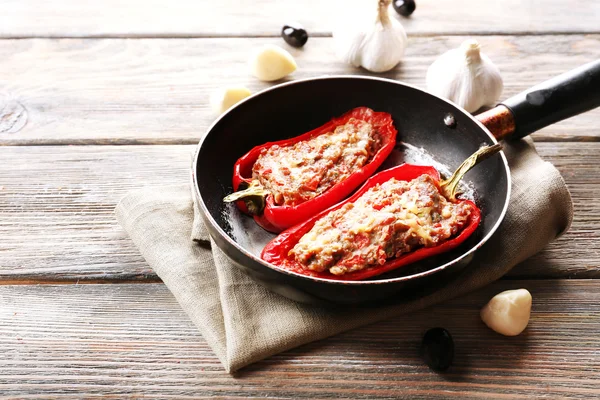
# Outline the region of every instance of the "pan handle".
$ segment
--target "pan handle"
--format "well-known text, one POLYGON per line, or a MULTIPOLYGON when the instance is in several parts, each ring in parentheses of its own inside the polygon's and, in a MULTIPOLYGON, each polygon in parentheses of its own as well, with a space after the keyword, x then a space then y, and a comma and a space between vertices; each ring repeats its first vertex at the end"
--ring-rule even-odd
POLYGON ((600 106, 600 59, 599 59, 560 75, 533 87, 506 100, 494 108, 476 116, 499 140, 509 137, 513 139, 521 138, 544 127, 600 106))

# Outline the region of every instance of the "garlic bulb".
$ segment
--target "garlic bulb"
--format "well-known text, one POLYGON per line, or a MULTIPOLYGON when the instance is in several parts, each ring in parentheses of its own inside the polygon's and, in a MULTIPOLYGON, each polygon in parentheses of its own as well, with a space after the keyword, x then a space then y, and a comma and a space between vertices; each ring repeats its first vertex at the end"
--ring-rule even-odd
POLYGON ((237 103, 243 99, 251 95, 251 93, 249 89, 239 86, 241 87, 230 87, 218 90, 211 95, 210 102, 214 115, 218 115, 224 112, 237 103))
POLYGON ((252 74, 259 79, 263 81, 273 81, 278 80, 295 71, 297 68, 296 62, 291 54, 285 50, 275 45, 265 45, 256 52, 253 56, 250 63, 252 74))
POLYGON ((520 334, 527 327, 530 317, 532 302, 532 297, 529 291, 525 289, 520 289, 516 290, 510 290, 502 292, 493 297, 482 309, 480 313, 481 318, 485 324, 493 330, 505 336, 515 336, 520 334))
POLYGON ((469 112, 474 112, 483 106, 495 106, 501 95, 503 88, 503 82, 498 69, 485 54, 481 53, 479 43, 473 39, 463 42, 459 48, 451 50, 443 54, 429 67, 426 80, 428 90, 434 94, 447 99, 462 107, 469 112))
POLYGON ((344 18, 339 26, 333 31, 334 44, 338 57, 343 61, 357 67, 362 67, 373 72, 385 72, 395 67, 403 57, 407 42, 407 36, 400 22, 393 18, 389 17, 388 11, 391 0, 379 0, 376 18, 371 18, 361 13, 349 18, 344 18))

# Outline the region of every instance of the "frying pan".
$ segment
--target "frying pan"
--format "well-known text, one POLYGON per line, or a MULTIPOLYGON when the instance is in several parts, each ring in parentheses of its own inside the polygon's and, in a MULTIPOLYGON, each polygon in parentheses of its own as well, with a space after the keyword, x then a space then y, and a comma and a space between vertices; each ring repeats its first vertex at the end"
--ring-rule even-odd
MULTIPOLYGON (((501 223, 509 204, 511 180, 507 160, 501 152, 484 161, 468 173, 464 179, 475 188, 477 205, 482 209, 482 222, 475 234, 455 250, 366 281, 348 282, 314 278, 277 268, 259 259, 261 250, 275 235, 265 231, 232 204, 225 204, 222 199, 232 192, 232 172, 235 161, 255 146, 304 133, 355 107, 364 106, 391 114, 398 132, 397 141, 423 149, 438 162, 452 170, 483 144, 492 144, 503 138, 518 139, 555 122, 600 106, 600 59, 534 87, 505 101, 494 108, 475 117, 448 101, 413 86, 387 79, 358 76, 330 76, 294 81, 275 86, 245 99, 214 122, 198 145, 192 172, 195 190, 205 224, 218 247, 242 270, 274 292, 301 302, 317 304, 360 304, 399 300, 422 295, 447 282, 471 261, 475 252, 491 237, 501 223)), ((402 145, 388 159, 387 165, 401 163, 403 158, 402 145)))

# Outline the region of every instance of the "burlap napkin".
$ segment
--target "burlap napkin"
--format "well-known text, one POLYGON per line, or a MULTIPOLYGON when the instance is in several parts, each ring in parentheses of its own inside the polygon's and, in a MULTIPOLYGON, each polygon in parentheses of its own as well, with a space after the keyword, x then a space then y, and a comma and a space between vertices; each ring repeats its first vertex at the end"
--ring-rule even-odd
POLYGON ((538 156, 530 139, 505 144, 505 151, 509 160, 513 181, 511 201, 508 213, 498 232, 476 255, 475 259, 456 280, 433 294, 397 305, 378 308, 335 310, 300 304, 273 293, 254 282, 236 268, 212 241, 202 223, 188 186, 150 188, 129 193, 116 208, 116 215, 120 223, 133 240, 148 263, 162 279, 217 355, 226 370, 230 372, 279 352, 353 328, 423 308, 479 288, 501 277, 514 266, 539 251, 549 242, 568 229, 572 219, 572 202, 568 191, 558 171, 538 156))

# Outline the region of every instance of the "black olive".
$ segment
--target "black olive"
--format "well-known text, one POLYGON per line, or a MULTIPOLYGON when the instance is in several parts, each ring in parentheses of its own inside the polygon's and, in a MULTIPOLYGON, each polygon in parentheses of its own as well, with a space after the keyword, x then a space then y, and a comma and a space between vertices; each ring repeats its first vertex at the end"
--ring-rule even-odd
POLYGON ((448 369, 452 363, 454 355, 454 343, 451 335, 445 328, 431 328, 426 332, 423 338, 420 351, 422 357, 427 365, 432 369, 438 371, 444 371, 448 369))
POLYGON ((300 47, 304 46, 308 39, 308 34, 306 30, 300 25, 296 23, 291 23, 283 26, 281 33, 281 35, 285 42, 294 47, 300 47))
POLYGON ((405 17, 408 17, 414 12, 416 8, 416 4, 414 0, 394 0, 393 3, 393 7, 396 11, 396 12, 405 17))

